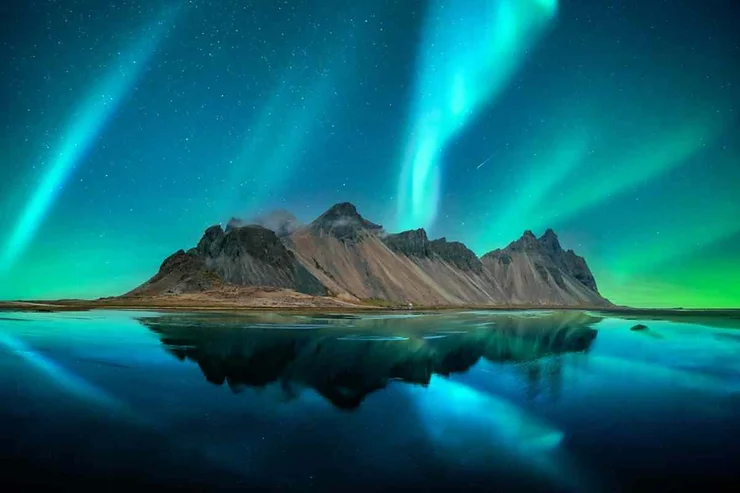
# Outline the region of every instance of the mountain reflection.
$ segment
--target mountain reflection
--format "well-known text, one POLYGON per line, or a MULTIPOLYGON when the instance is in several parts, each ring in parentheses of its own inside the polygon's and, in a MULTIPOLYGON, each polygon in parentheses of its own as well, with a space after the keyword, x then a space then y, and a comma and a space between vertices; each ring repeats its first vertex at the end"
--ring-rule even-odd
POLYGON ((466 371, 482 359, 492 362, 530 362, 547 355, 587 351, 598 332, 590 327, 602 319, 580 312, 529 313, 523 314, 470 312, 429 316, 404 317, 346 316, 329 315, 304 317, 275 314, 240 316, 216 315, 170 315, 138 319, 158 336, 167 351, 182 361, 189 360, 196 362, 207 380, 216 385, 226 384, 236 392, 245 386, 262 387, 277 382, 290 397, 301 387, 311 387, 341 409, 353 409, 359 406, 368 394, 385 387, 391 379, 426 386, 433 374, 448 375, 466 371))

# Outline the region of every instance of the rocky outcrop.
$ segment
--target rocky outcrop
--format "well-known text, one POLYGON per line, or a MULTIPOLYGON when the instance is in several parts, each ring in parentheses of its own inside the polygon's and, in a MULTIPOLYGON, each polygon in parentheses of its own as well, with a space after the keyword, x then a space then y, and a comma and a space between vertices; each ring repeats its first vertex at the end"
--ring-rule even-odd
POLYGON ((329 209, 310 224, 309 229, 316 234, 326 235, 331 236, 343 242, 357 242, 369 234, 373 234, 382 231, 382 226, 378 225, 366 220, 359 214, 355 206, 350 203, 339 203, 329 209))
POLYGON ((203 290, 213 287, 214 281, 243 286, 257 286, 290 289, 303 293, 320 296, 328 294, 325 287, 306 269, 284 245, 274 232, 261 226, 245 226, 239 227, 232 224, 226 232, 218 225, 208 228, 196 247, 186 253, 179 251, 165 261, 157 275, 142 286, 133 291, 129 295, 173 293, 177 294, 197 291, 199 286, 203 286, 203 290))
POLYGON ((145 296, 161 294, 181 294, 202 292, 217 287, 224 283, 219 275, 206 268, 204 260, 195 250, 187 251, 179 250, 164 261, 157 274, 145 283, 125 295, 128 296, 145 296))
POLYGON ((207 268, 215 272, 226 282, 246 286, 266 286, 293 289, 299 292, 316 295, 326 295, 326 289, 316 278, 309 273, 301 263, 296 261, 295 255, 289 251, 273 231, 263 227, 254 225, 234 228, 225 233, 219 225, 208 229, 195 250, 202 256, 207 268))
POLYGON ((563 251, 557 235, 549 228, 539 239, 530 231, 526 231, 522 237, 503 249, 497 249, 483 256, 482 261, 485 269, 499 282, 502 289, 515 304, 558 304, 568 306, 601 306, 609 304, 598 292, 595 281, 584 259, 578 256, 571 250, 563 251))
POLYGON ((598 292, 595 280, 583 257, 576 255, 573 250, 563 250, 560 244, 558 237, 552 229, 547 229, 539 241, 543 250, 553 261, 559 268, 571 275, 580 282, 594 292, 598 292))
POLYGON ((461 242, 449 242, 446 238, 442 238, 430 241, 424 228, 387 235, 382 241, 393 251, 407 257, 419 259, 428 258, 436 258, 462 270, 472 271, 478 273, 482 272, 482 264, 476 255, 461 242))
POLYGON ((387 235, 382 241, 394 252, 412 258, 428 258, 432 256, 432 252, 431 245, 425 230, 420 228, 420 229, 405 231, 400 233, 387 235))
POLYGON ((483 268, 482 263, 476 255, 462 243, 457 241, 449 242, 444 237, 431 242, 431 250, 442 260, 464 271, 471 271, 477 273, 481 273, 483 268))

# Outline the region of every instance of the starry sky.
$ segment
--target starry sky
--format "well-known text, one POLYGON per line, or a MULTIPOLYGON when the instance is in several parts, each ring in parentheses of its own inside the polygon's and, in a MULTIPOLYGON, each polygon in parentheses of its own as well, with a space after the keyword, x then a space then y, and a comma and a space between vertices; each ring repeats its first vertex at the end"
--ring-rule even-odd
POLYGON ((151 277, 168 253, 194 245, 207 225, 285 207, 307 222, 336 202, 351 201, 368 218, 393 231, 424 226, 432 236, 461 240, 479 254, 504 246, 529 229, 540 235, 548 226, 557 230, 563 244, 586 256, 604 295, 618 304, 660 307, 740 307, 740 36, 736 32, 734 0, 624 0, 617 2, 582 0, 110 0, 12 0, 0 6, 2 108, 0 122, 0 299, 115 296, 151 277))

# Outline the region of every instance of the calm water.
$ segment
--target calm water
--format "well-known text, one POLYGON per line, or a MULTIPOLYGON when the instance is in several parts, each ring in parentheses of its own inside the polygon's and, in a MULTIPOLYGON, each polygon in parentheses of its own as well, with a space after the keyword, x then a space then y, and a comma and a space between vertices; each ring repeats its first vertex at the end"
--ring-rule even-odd
POLYGON ((40 483, 59 486, 89 482, 121 487, 171 485, 289 489, 379 489, 393 486, 419 489, 581 491, 701 486, 704 490, 738 474, 740 463, 740 324, 737 316, 648 320, 620 318, 585 312, 478 312, 404 316, 302 316, 271 314, 246 316, 99 311, 57 314, 0 313, 0 416, 2 483, 40 483), (638 322, 649 326, 648 331, 629 331, 638 322))

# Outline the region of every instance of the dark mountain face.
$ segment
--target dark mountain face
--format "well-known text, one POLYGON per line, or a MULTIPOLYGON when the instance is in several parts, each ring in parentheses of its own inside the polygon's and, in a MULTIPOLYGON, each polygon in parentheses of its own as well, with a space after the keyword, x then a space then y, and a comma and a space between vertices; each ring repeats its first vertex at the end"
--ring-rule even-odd
POLYGON ((548 228, 538 241, 544 251, 551 255, 558 255, 562 250, 559 240, 557 236, 553 230, 548 228))
POLYGON ((442 238, 430 241, 424 229, 418 229, 387 235, 382 241, 394 252, 413 258, 429 258, 436 257, 460 269, 479 273, 483 270, 483 265, 476 255, 461 242, 449 242, 446 238, 442 238))
POLYGON ((381 226, 366 220, 361 216, 354 205, 350 203, 340 203, 335 205, 316 219, 310 225, 311 230, 320 233, 332 236, 344 242, 355 242, 361 240, 364 234, 371 233, 378 233, 383 230, 381 226))
POLYGON ((538 239, 542 252, 550 258, 554 264, 565 272, 573 277, 585 286, 594 292, 598 292, 595 280, 583 257, 578 256, 571 250, 563 250, 556 234, 552 229, 547 229, 545 233, 538 239))
POLYGON ((326 295, 326 288, 298 262, 292 252, 287 249, 275 232, 261 226, 254 225, 234 228, 225 233, 220 226, 210 227, 205 233, 196 250, 203 258, 206 266, 218 274, 221 278, 230 283, 249 286, 264 286, 291 289, 308 294, 317 295, 326 295))
POLYGON ((577 255, 571 250, 563 250, 556 234, 552 229, 548 229, 539 239, 530 231, 525 231, 521 238, 509 244, 506 248, 494 250, 483 256, 484 260, 493 261, 500 265, 505 266, 511 263, 513 258, 518 254, 524 254, 531 257, 536 268, 543 278, 550 278, 561 287, 565 286, 562 279, 563 274, 571 277, 594 293, 598 294, 595 280, 584 258, 577 255))
POLYGON ((393 251, 409 257, 422 258, 429 258, 432 254, 432 250, 430 242, 424 229, 416 229, 394 234, 390 234, 383 238, 383 242, 393 251))
POLYGON ((520 252, 524 252, 539 251, 542 249, 542 245, 539 242, 534 234, 530 230, 526 230, 521 238, 511 243, 506 249, 513 251, 520 252))
POLYGON ((254 225, 233 228, 225 233, 219 225, 208 229, 199 243, 197 250, 208 259, 214 259, 222 256, 233 259, 248 256, 254 259, 268 264, 278 269, 288 269, 293 265, 294 259, 292 253, 287 250, 274 232, 264 227, 254 225))
POLYGON ((233 223, 225 232, 219 224, 208 228, 196 247, 187 252, 179 251, 165 261, 156 275, 140 287, 128 294, 134 296, 162 294, 176 294, 202 292, 224 284, 282 288, 319 296, 327 295, 326 289, 295 257, 285 246, 273 231, 260 226, 235 227, 233 223))
POLYGON ((205 291, 223 284, 223 280, 214 272, 206 268, 204 260, 195 250, 195 248, 187 252, 180 250, 168 257, 162 264, 157 274, 148 281, 127 294, 127 296, 144 296, 164 293, 173 294, 196 293, 205 291))
POLYGON ((476 273, 481 273, 484 268, 479 258, 461 242, 449 242, 444 238, 431 241, 431 250, 443 260, 452 265, 466 271, 472 271, 476 273))
POLYGON ((565 270, 569 272, 575 278, 585 286, 592 290, 593 292, 598 293, 598 288, 594 277, 587 264, 586 260, 582 257, 577 255, 572 250, 568 250, 563 253, 562 262, 565 270))

